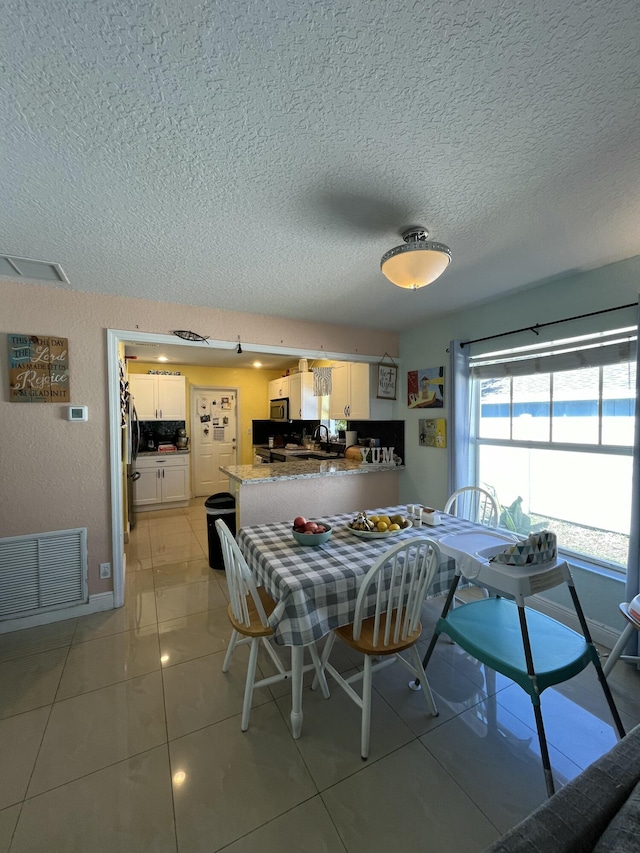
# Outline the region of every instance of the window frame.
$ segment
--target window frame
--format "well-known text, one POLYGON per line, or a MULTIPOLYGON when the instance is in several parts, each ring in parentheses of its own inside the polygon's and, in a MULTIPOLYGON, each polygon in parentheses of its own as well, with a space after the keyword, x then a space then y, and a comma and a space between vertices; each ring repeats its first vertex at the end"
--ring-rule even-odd
MULTIPOLYGON (((480 390, 483 380, 491 378, 484 372, 475 375, 472 367, 470 374, 471 392, 469 396, 471 407, 471 439, 476 448, 473 453, 475 482, 480 485, 480 453, 483 446, 530 450, 544 450, 554 452, 590 454, 633 458, 634 450, 633 443, 629 445, 602 444, 603 429, 604 393, 604 369, 610 362, 586 364, 582 365, 585 369, 599 367, 598 380, 597 414, 598 418, 597 442, 579 443, 553 440, 554 374, 579 367, 554 369, 553 358, 549 359, 548 369, 540 369, 545 365, 542 357, 537 368, 526 373, 512 373, 506 368, 502 378, 509 378, 509 437, 481 437, 480 432, 482 403, 480 390), (547 440, 513 439, 514 405, 514 376, 549 374, 549 419, 548 436, 547 440)), ((562 556, 592 570, 622 578, 626 577, 627 567, 591 555, 565 548, 558 548, 562 556)), ((499 361, 506 365, 513 361, 521 361, 521 351, 514 350, 482 356, 475 356, 476 361, 490 360, 497 355, 499 361)), ((630 395, 635 401, 635 417, 640 416, 634 383, 630 395)), ((635 352, 630 351, 628 358, 621 359, 618 363, 629 363, 635 365, 635 352)), ((629 332, 629 327, 612 333, 616 336, 629 332)), ((548 349, 556 345, 552 342, 544 345, 548 349)), ((599 335, 592 339, 597 341, 599 335)))

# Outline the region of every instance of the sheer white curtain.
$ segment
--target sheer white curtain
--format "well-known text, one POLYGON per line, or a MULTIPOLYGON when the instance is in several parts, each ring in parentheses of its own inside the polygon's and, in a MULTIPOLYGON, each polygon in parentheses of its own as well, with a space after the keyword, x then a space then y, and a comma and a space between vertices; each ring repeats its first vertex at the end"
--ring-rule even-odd
POLYGON ((475 427, 471 418, 472 389, 470 380, 469 359, 469 348, 461 346, 460 340, 452 340, 449 345, 449 384, 450 390, 449 419, 450 423, 449 438, 448 473, 448 494, 451 495, 457 488, 475 484, 475 427))
MULTIPOLYGON (((640 346, 636 353, 636 400, 633 463, 632 494, 631 523, 626 585, 626 599, 629 603, 640 591, 640 413, 639 409, 640 391, 640 346)), ((639 654, 640 646, 638 632, 634 632, 624 653, 635 656, 639 654)), ((638 323, 640 329, 640 299, 639 301, 638 323)))

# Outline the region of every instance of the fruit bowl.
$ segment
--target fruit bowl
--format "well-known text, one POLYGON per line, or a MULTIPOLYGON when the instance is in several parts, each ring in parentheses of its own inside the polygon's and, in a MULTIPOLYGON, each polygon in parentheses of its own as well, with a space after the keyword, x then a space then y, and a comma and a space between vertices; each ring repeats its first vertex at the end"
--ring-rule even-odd
POLYGON ((360 538, 365 539, 377 539, 391 537, 403 531, 401 529, 380 531, 376 530, 372 531, 355 529, 350 526, 347 527, 349 531, 360 538))
POLYGON ((318 533, 303 533, 292 528, 292 533, 295 540, 300 544, 306 546, 318 546, 325 543, 331 537, 332 531, 330 526, 324 525, 325 528, 324 532, 318 533))
POLYGON ((412 526, 412 521, 399 514, 394 514, 391 518, 385 514, 381 515, 375 514, 368 516, 366 510, 358 513, 354 519, 348 525, 348 529, 355 535, 361 538, 366 539, 386 538, 412 526))

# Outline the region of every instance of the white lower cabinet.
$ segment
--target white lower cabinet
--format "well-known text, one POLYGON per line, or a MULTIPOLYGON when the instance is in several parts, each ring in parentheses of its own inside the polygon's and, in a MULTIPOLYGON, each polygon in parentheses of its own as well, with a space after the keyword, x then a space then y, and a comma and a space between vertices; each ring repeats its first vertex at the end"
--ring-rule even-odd
POLYGON ((185 456, 168 458, 162 457, 138 458, 136 465, 136 470, 141 475, 134 484, 134 503, 136 507, 183 501, 187 501, 190 495, 189 484, 189 458, 185 456))

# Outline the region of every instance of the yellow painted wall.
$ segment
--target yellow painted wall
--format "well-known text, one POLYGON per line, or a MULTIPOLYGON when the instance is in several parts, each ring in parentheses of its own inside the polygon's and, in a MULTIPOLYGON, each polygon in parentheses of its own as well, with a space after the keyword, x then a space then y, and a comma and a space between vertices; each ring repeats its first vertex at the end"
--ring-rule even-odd
POLYGON ((268 382, 282 375, 281 370, 266 370, 254 368, 222 368, 163 363, 160 367, 157 362, 149 363, 128 361, 129 374, 146 373, 150 370, 158 370, 179 371, 186 379, 186 424, 187 434, 191 437, 191 415, 190 408, 191 386, 204 386, 237 389, 239 398, 238 417, 238 443, 239 449, 238 464, 254 464, 251 443, 251 427, 253 419, 265 419, 268 415, 268 382))

